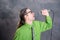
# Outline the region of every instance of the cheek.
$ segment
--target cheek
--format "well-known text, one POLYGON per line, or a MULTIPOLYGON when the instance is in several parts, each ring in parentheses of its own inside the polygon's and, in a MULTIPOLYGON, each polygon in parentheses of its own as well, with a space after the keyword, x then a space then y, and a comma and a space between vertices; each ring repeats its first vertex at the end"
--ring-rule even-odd
POLYGON ((30 17, 32 17, 32 14, 27 15, 30 17))
POLYGON ((33 18, 32 15, 29 15, 28 18, 31 19, 33 18))
POLYGON ((31 18, 33 18, 33 15, 30 15, 31 18))
POLYGON ((29 19, 32 19, 33 17, 32 13, 31 15, 30 13, 28 16, 29 19))

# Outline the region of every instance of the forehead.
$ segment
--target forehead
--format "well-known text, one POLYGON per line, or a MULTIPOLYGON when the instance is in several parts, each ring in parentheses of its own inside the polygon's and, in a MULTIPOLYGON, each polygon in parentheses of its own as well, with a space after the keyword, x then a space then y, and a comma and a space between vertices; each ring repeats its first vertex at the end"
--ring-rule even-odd
POLYGON ((31 9, 27 9, 26 12, 29 13, 27 12, 31 11, 31 9))

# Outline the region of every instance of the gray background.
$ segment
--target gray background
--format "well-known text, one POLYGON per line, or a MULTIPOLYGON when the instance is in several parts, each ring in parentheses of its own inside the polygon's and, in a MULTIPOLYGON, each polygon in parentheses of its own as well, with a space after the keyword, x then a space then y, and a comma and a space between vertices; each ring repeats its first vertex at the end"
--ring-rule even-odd
POLYGON ((60 24, 59 26, 60 22, 60 0, 0 0, 0 40, 12 40, 15 30, 16 32, 17 24, 18 20, 19 22, 19 16, 18 18, 19 12, 22 8, 23 8, 27 7, 34 11, 35 13, 36 20, 44 21, 45 20, 43 16, 42 16, 40 11, 45 8, 46 9, 48 9, 49 11, 49 9, 53 11, 50 11, 50 17, 51 15, 52 19, 55 19, 53 21, 53 28, 52 29, 42 33, 41 38, 41 40, 60 40, 60 26, 59 28, 60 24), (54 18, 53 17, 53 12, 54 14, 54 18))

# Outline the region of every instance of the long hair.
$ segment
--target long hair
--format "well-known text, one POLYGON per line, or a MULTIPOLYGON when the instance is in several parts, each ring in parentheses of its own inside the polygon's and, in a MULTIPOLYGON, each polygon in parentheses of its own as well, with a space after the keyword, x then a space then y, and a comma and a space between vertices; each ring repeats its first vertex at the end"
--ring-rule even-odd
POLYGON ((22 9, 21 9, 19 17, 20 17, 20 21, 18 27, 18 28, 25 24, 25 20, 24 16, 27 14, 26 11, 28 8, 24 8, 22 9))

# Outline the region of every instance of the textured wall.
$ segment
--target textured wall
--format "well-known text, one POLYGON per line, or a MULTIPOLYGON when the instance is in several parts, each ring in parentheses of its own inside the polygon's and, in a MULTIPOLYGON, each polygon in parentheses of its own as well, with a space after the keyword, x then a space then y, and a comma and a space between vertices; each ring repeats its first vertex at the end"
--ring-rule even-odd
POLYGON ((54 10, 52 11, 54 12, 50 11, 50 15, 53 19, 53 12, 54 14, 53 26, 52 30, 48 30, 48 31, 42 33, 41 38, 41 40, 60 40, 60 26, 59 28, 60 24, 59 26, 60 22, 60 0, 0 0, 0 40, 12 40, 13 35, 16 29, 18 20, 19 20, 18 13, 19 15, 19 10, 25 7, 27 7, 33 10, 35 13, 36 20, 44 21, 44 17, 41 15, 40 10, 42 10, 44 8, 54 10))

